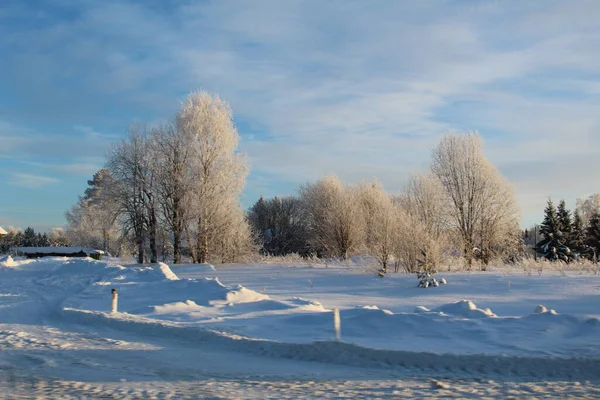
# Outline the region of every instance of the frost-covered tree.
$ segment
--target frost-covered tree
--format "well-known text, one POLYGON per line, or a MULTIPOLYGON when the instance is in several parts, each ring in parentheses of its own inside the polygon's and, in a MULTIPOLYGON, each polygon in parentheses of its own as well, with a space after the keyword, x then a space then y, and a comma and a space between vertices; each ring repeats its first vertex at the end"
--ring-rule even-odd
POLYGON ((438 236, 432 235, 426 224, 416 217, 400 209, 398 217, 397 235, 393 249, 395 270, 397 273, 401 266, 406 272, 411 273, 423 271, 432 272, 440 265, 442 259, 444 246, 447 244, 438 236))
POLYGON ((519 235, 511 228, 518 224, 519 217, 514 194, 511 187, 484 155, 480 136, 472 133, 462 134, 448 133, 444 136, 433 151, 432 171, 444 188, 448 199, 448 221, 450 226, 457 234, 460 239, 463 254, 470 269, 474 255, 474 249, 478 249, 483 253, 492 251, 499 244, 507 241, 505 236, 510 235, 509 243, 514 235, 519 235))
POLYGON ((580 213, 584 227, 585 225, 586 227, 591 217, 594 212, 600 212, 600 192, 592 195, 585 199, 579 197, 576 201, 576 210, 580 213))
POLYGON ((300 197, 306 212, 311 237, 313 241, 313 246, 326 256, 333 256, 345 259, 359 248, 362 243, 364 232, 358 199, 358 194, 356 189, 344 187, 340 180, 334 176, 328 176, 312 184, 303 185, 300 189, 300 197))
POLYGON ((0 235, 0 254, 7 253, 14 247, 22 246, 23 242, 23 232, 18 228, 11 226, 7 226, 4 230, 8 233, 4 235, 0 235))
POLYGON ((421 221, 429 232, 434 235, 442 235, 447 225, 448 216, 447 197, 446 192, 439 179, 432 174, 414 174, 410 176, 402 194, 396 197, 396 201, 406 213, 421 221))
POLYGON ((399 228, 400 211, 399 207, 394 204, 391 198, 384 190, 379 182, 360 184, 358 188, 358 196, 364 220, 364 241, 367 251, 376 257, 385 272, 390 261, 393 257, 394 251, 394 247, 398 240, 399 228))
POLYGON ((66 246, 70 246, 71 244, 66 235, 65 229, 60 227, 52 228, 48 235, 49 240, 51 246, 55 246, 59 247, 66 246))
POLYGON ((120 234, 117 223, 118 211, 117 205, 112 196, 112 190, 114 186, 114 179, 107 169, 99 169, 88 182, 88 187, 76 205, 66 215, 68 224, 67 229, 67 236, 74 245, 97 248, 117 255, 120 245, 120 234))
MULTIPOLYGON (((156 163, 156 187, 159 206, 164 224, 172 233, 173 237, 172 245, 173 261, 176 264, 181 262, 182 252, 182 246, 186 224, 189 219, 192 190, 194 184, 190 170, 192 163, 192 136, 185 130, 178 131, 176 124, 170 122, 156 127, 151 130, 153 150, 156 163)), ((167 246, 166 235, 162 234, 162 247, 167 246)))
MULTIPOLYGON (((192 184, 189 206, 190 210, 189 217, 195 223, 187 227, 188 240, 194 260, 203 263, 210 259, 211 249, 210 245, 224 242, 226 236, 230 234, 230 229, 235 229, 238 234, 251 234, 249 229, 240 229, 234 224, 247 224, 246 218, 239 218, 241 207, 239 199, 244 186, 248 169, 245 157, 236 152, 239 136, 233 122, 231 109, 228 104, 215 95, 204 92, 197 92, 190 95, 182 104, 176 118, 177 133, 189 139, 190 153, 188 166, 192 184)), ((245 238, 242 242, 247 243, 249 239, 245 238)))

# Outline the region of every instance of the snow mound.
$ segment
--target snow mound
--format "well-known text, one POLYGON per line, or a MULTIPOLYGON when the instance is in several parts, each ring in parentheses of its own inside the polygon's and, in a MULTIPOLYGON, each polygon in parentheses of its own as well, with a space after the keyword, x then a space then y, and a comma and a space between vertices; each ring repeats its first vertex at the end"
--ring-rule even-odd
POLYGON ((451 303, 443 305, 431 311, 437 312, 441 312, 449 315, 461 317, 466 318, 476 318, 497 317, 489 308, 483 309, 478 308, 472 301, 468 300, 462 300, 455 303, 451 303))
POLYGON ((166 280, 179 280, 179 277, 175 274, 172 271, 168 265, 161 262, 160 263, 159 261, 158 266, 160 270, 164 275, 166 280))
POLYGON ((297 297, 292 298, 287 300, 288 303, 291 303, 299 309, 307 311, 321 312, 330 311, 323 307, 323 306, 320 302, 316 301, 309 300, 297 297))
POLYGON ((537 305, 535 309, 534 310, 533 314, 545 314, 558 315, 558 314, 555 310, 551 309, 549 309, 543 305, 537 305))
POLYGON ((265 300, 272 300, 268 295, 265 295, 244 287, 240 285, 238 285, 235 290, 230 291, 226 294, 225 301, 226 303, 231 305, 236 304, 244 303, 257 302, 265 300))
POLYGON ((554 315, 558 315, 558 314, 555 310, 551 309, 549 309, 543 305, 537 305, 533 312, 533 314, 537 314, 554 315))
POLYGON ((548 309, 543 305, 537 305, 534 311, 535 314, 544 313, 544 312, 548 312, 548 309))
POLYGON ((184 302, 176 302, 152 307, 153 312, 159 314, 178 314, 194 312, 202 312, 207 308, 197 304, 191 300, 187 300, 184 302))
POLYGON ((10 255, 5 255, 7 256, 0 256, 0 266, 7 267, 13 267, 17 266, 17 264, 10 255))

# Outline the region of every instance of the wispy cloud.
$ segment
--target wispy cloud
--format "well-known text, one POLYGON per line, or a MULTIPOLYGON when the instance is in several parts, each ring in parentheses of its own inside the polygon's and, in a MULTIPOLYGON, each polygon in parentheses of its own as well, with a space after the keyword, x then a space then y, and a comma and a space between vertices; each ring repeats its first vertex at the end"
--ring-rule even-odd
POLYGON ((11 179, 7 182, 12 185, 31 189, 35 189, 45 187, 50 185, 54 185, 60 181, 57 178, 45 176, 31 174, 25 173, 13 173, 11 179))
POLYGON ((254 1, 241 8, 239 2, 145 3, 111 0, 97 3, 76 2, 50 6, 41 1, 34 15, 25 3, 15 3, 0 25, 0 49, 5 56, 0 73, 8 78, 0 83, 1 120, 10 121, 10 129, 0 128, 0 156, 19 154, 33 159, 55 153, 61 172, 91 170, 95 164, 74 159, 104 154, 109 141, 125 132, 127 124, 134 119, 149 121, 171 117, 182 97, 197 87, 216 92, 231 103, 242 135, 241 148, 248 152, 254 171, 249 180, 248 193, 271 195, 333 171, 349 182, 378 176, 388 190, 399 191, 409 171, 426 168, 431 146, 446 129, 478 130, 485 138, 488 155, 516 185, 526 219, 539 218, 547 196, 579 197, 588 194, 591 183, 600 179, 600 172, 593 160, 600 159, 600 122, 597 111, 600 80, 597 67, 600 63, 600 3, 588 0, 535 2, 343 1, 254 1), (568 186, 557 184, 552 170, 572 171, 568 186))

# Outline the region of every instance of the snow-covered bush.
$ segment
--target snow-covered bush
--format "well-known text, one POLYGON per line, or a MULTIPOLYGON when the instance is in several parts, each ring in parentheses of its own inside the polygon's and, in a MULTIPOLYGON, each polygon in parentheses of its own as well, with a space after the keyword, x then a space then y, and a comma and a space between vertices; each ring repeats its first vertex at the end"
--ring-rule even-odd
POLYGON ((427 272, 419 272, 417 275, 418 280, 419 278, 419 282, 418 287, 422 288, 437 287, 441 284, 445 284, 448 282, 444 279, 446 278, 441 278, 439 282, 433 275, 435 271, 433 273, 427 272))

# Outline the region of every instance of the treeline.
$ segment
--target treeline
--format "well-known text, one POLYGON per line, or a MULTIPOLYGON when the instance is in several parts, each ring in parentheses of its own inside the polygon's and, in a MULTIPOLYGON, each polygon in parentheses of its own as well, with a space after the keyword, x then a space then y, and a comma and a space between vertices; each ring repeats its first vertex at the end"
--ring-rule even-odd
POLYGON ((493 259, 513 256, 520 248, 519 217, 512 188, 484 155, 481 138, 476 134, 446 134, 433 150, 430 172, 410 177, 403 194, 391 197, 378 182, 345 185, 333 175, 301 186, 297 196, 260 199, 245 213, 239 200, 248 170, 245 157, 236 152, 239 137, 233 123, 230 107, 215 95, 199 92, 188 96, 170 123, 157 126, 132 125, 127 138, 112 146, 104 169, 95 174, 83 196, 67 214, 67 235, 74 244, 102 248, 115 255, 137 254, 138 262, 168 260, 178 263, 187 255, 195 262, 237 262, 258 254, 281 255, 296 253, 307 256, 346 258, 359 253, 369 253, 377 257, 384 269, 391 263, 399 270, 434 269, 447 254, 461 255, 469 268, 478 260, 484 267, 493 259))
POLYGON ((0 254, 9 252, 14 247, 36 247, 59 246, 66 246, 71 245, 61 229, 54 228, 50 233, 36 233, 33 227, 29 227, 22 231, 16 228, 8 227, 6 235, 0 235, 0 254))
POLYGON ((413 175, 408 182, 403 193, 397 196, 390 196, 378 182, 344 185, 333 175, 300 187, 298 195, 268 199, 261 197, 249 210, 248 218, 263 253, 273 255, 298 254, 345 258, 357 254, 368 253, 377 257, 384 270, 392 262, 396 271, 403 269, 409 272, 426 269, 435 269, 447 255, 461 254, 470 268, 476 259, 484 268, 493 258, 513 259, 522 250, 517 209, 512 189, 483 154, 481 139, 475 134, 447 134, 434 150, 430 173, 422 175, 413 175))
POLYGON ((543 257, 549 260, 560 260, 567 262, 582 259, 597 261, 600 250, 600 195, 596 194, 584 200, 578 198, 576 210, 572 213, 567 207, 564 200, 560 201, 557 208, 550 198, 544 211, 544 219, 538 230, 531 233, 527 230, 525 234, 527 239, 531 240, 532 233, 541 235, 541 239, 535 243, 535 251, 543 257))

